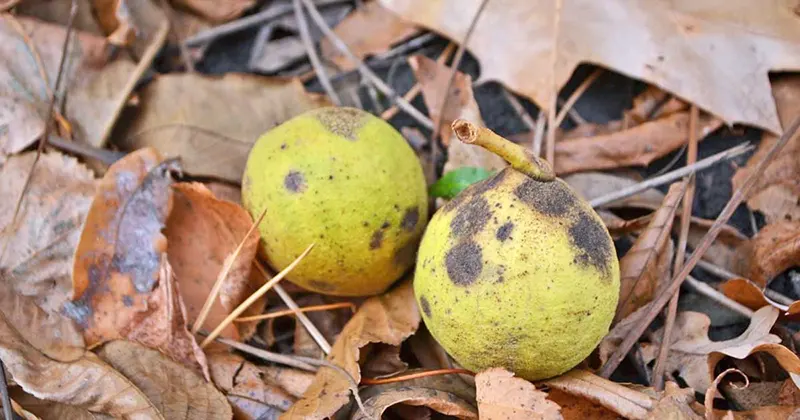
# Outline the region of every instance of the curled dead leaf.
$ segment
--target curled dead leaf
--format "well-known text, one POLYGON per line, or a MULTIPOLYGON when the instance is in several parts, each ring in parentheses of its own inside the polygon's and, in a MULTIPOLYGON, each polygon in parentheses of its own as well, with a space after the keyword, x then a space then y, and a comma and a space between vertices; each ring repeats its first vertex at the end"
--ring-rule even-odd
POLYGON ((765 306, 773 306, 781 311, 781 315, 794 320, 800 316, 800 301, 796 301, 787 306, 769 299, 764 292, 764 288, 747 279, 741 278, 733 278, 722 283, 719 287, 720 291, 730 298, 753 310, 757 310, 765 306))
POLYGON ((481 419, 499 420, 504 419, 510 420, 523 419, 563 419, 560 408, 555 402, 547 399, 547 394, 539 390, 531 383, 521 378, 516 378, 512 373, 501 368, 492 368, 477 374, 475 380, 477 392, 477 402, 481 419))
POLYGON ((765 287, 774 277, 793 266, 797 265, 800 260, 800 221, 782 221, 764 226, 752 239, 741 245, 737 251, 740 267, 737 271, 743 274, 761 287, 765 287))

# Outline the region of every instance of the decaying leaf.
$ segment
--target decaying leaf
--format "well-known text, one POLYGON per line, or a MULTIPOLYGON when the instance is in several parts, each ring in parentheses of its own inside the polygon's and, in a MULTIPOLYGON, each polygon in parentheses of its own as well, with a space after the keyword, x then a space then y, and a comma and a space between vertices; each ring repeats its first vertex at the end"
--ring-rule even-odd
POLYGON ((747 307, 753 310, 757 310, 765 306, 772 306, 780 310, 784 316, 795 318, 800 314, 800 301, 794 301, 791 305, 787 306, 767 298, 764 292, 764 288, 747 279, 741 278, 733 278, 722 283, 719 288, 726 296, 747 307))
POLYGON ((241 16, 243 12, 257 4, 255 0, 237 0, 229 1, 199 0, 174 0, 171 2, 178 6, 189 9, 198 14, 214 22, 224 22, 241 16))
POLYGON ((117 340, 105 344, 98 352, 98 356, 126 377, 142 391, 163 416, 168 419, 230 419, 232 415, 231 409, 224 395, 212 385, 194 372, 174 362, 159 352, 128 341, 117 340))
MULTIPOLYGON (((656 120, 647 122, 629 129, 608 134, 590 137, 574 138, 557 142, 555 146, 555 170, 558 175, 591 170, 598 170, 632 166, 645 166, 687 143, 689 136, 689 112, 681 112, 656 120)), ((702 139, 722 125, 722 121, 712 117, 702 116, 698 122, 699 135, 697 139, 702 139)))
POLYGON ((737 272, 741 273, 763 288, 777 275, 797 264, 800 259, 800 220, 796 221, 784 221, 766 225, 751 239, 738 248, 737 259, 741 264, 737 272))
MULTIPOLYGON (((227 353, 216 352, 209 355, 209 363, 213 382, 226 394, 237 419, 253 419, 276 418, 293 404, 296 396, 283 389, 278 385, 272 382, 270 377, 264 374, 262 368, 245 360, 240 356, 227 353)), ((303 372, 306 376, 310 374, 303 372)))
MULTIPOLYGON (((251 274, 251 268, 256 252, 259 238, 257 234, 244 239, 253 222, 248 212, 238 205, 215 197, 206 187, 198 183, 180 183, 173 186, 174 206, 167 221, 166 236, 168 240, 167 251, 170 263, 174 270, 187 311, 190 324, 196 319, 220 273, 227 258, 232 255, 241 241, 245 239, 245 244, 233 263, 220 292, 220 296, 214 302, 206 319, 205 328, 212 329, 261 285, 259 277, 251 274)), ((239 341, 241 336, 246 340, 254 331, 256 323, 237 323, 225 329, 221 336, 239 341)), ((261 303, 254 303, 244 315, 255 315, 260 313, 264 305, 262 298, 261 303)))
POLYGON ((73 301, 65 304, 66 313, 82 327, 88 345, 93 346, 104 341, 123 337, 136 315, 147 310, 147 300, 159 277, 162 255, 166 250, 166 240, 161 232, 172 205, 170 171, 178 169, 176 160, 164 161, 154 149, 142 149, 125 157, 111 166, 100 183, 86 220, 75 255, 73 274, 73 301))
MULTIPOLYGON (((796 3, 791 0, 783 0, 767 5, 746 0, 737 1, 719 0, 702 2, 686 1, 653 4, 627 0, 598 3, 582 0, 519 0, 487 3, 466 46, 481 62, 482 78, 499 81, 515 91, 529 97, 542 107, 547 107, 556 90, 564 86, 580 62, 590 62, 656 85, 722 118, 729 123, 740 122, 776 132, 781 132, 769 86, 768 71, 773 70, 786 71, 800 69, 800 30, 794 10, 796 3), (746 86, 746 89, 731 89, 731 86, 746 86)), ((383 5, 406 19, 457 40, 462 40, 482 1, 476 0, 380 0, 383 5)))
POLYGON ((513 373, 501 368, 492 368, 477 374, 475 380, 477 392, 477 402, 481 419, 498 420, 502 419, 513 420, 520 419, 563 419, 560 408, 556 403, 547 399, 547 394, 539 390, 531 383, 523 379, 514 377, 513 373))
MULTIPOLYGON (((406 280, 382 296, 373 297, 367 300, 347 324, 337 339, 327 360, 341 367, 357 381, 361 378, 359 363, 360 349, 370 343, 378 342, 398 346, 409 336, 415 332, 420 322, 420 316, 414 298, 410 281, 406 280)), ((331 416, 350 400, 350 383, 341 373, 330 368, 321 367, 314 382, 299 401, 281 417, 287 419, 321 419, 331 416)))
POLYGON ((589 400, 571 395, 556 389, 552 389, 548 392, 547 399, 557 404, 561 409, 562 418, 569 420, 576 419, 611 420, 617 420, 621 417, 612 411, 604 407, 589 400))
POLYGON ((664 282, 669 280, 671 271, 669 268, 672 260, 673 249, 670 238, 671 228, 679 202, 682 198, 687 186, 686 182, 673 184, 670 188, 660 209, 656 211, 649 225, 642 233, 630 249, 620 261, 620 298, 617 311, 617 319, 621 319, 627 316, 650 301, 664 282))
MULTIPOLYGON (((334 28, 334 32, 339 36, 356 56, 363 59, 370 55, 386 52, 391 46, 419 33, 419 28, 406 22, 387 10, 377 2, 373 1, 365 4, 351 13, 334 28)), ((320 43, 321 54, 326 59, 334 63, 343 71, 350 71, 356 69, 356 64, 334 47, 328 38, 323 38, 320 43)))
POLYGON ((28 412, 36 416, 40 419, 57 419, 80 420, 94 420, 104 417, 85 408, 51 401, 42 400, 26 393, 21 388, 13 388, 9 390, 10 397, 28 412))
POLYGON ((138 57, 143 56, 148 48, 155 46, 158 51, 165 40, 169 26, 169 22, 166 15, 162 9, 156 5, 156 0, 91 0, 93 11, 101 28, 107 36, 108 42, 113 45, 131 47, 138 57))
MULTIPOLYGON (((800 221, 800 138, 793 137, 765 170, 751 190, 747 203, 750 208, 762 212, 768 223, 790 220, 800 221)), ((788 75, 774 80, 772 91, 782 126, 787 126, 800 112, 800 78, 796 75, 788 75)), ((737 170, 732 180, 733 188, 738 189, 754 170, 757 163, 761 161, 770 149, 779 139, 773 135, 765 133, 756 151, 745 166, 737 170)))
POLYGON ((39 399, 81 407, 92 412, 127 418, 139 416, 145 418, 164 419, 151 402, 137 387, 121 374, 90 352, 85 352, 74 345, 81 339, 75 332, 68 332, 73 328, 70 321, 64 318, 49 318, 28 298, 19 296, 8 290, 0 289, 0 311, 4 314, 0 319, 0 356, 11 378, 28 393, 39 399), (52 356, 68 355, 80 355, 74 360, 62 361, 52 356), (47 327, 31 324, 44 319, 51 326, 47 327), (65 334, 60 338, 55 331, 60 331, 65 334))
MULTIPOLYGON (((797 384, 800 371, 800 359, 787 348, 779 344, 782 340, 777 336, 769 333, 780 312, 771 306, 766 306, 755 312, 747 329, 741 336, 730 340, 713 342, 708 338, 708 330, 710 326, 710 320, 707 315, 694 312, 682 312, 677 315, 673 334, 673 343, 666 361, 667 372, 677 372, 684 381, 697 392, 704 393, 709 387, 714 378, 714 369, 718 362, 727 355, 741 360, 755 352, 767 352, 774 356, 784 369, 788 371, 797 384)), ((645 363, 654 360, 658 351, 658 343, 642 343, 642 352, 645 363)), ((663 331, 657 331, 654 336, 659 337, 663 336, 663 331)))
POLYGON ((4 180, 0 185, 0 195, 6 199, 0 201, 0 226, 7 227, 0 240, 7 241, 4 252, 0 256, 0 267, 9 284, 19 293, 35 298, 38 305, 50 313, 59 313, 62 305, 71 296, 73 257, 83 223, 94 195, 96 182, 92 172, 74 158, 55 152, 44 153, 37 164, 14 226, 11 225, 15 207, 35 158, 36 151, 12 157, 0 168, 0 178, 4 180))
MULTIPOLYGON (((0 20, 0 68, 5 69, 0 74, 0 131, 0 163, 7 155, 20 152, 43 135, 47 112, 66 34, 64 27, 29 18, 2 16, 0 20), (29 45, 16 29, 16 22, 31 41, 29 45), (39 59, 44 69, 38 66, 39 59)), ((136 71, 136 64, 121 53, 112 59, 108 54, 105 38, 78 30, 73 36, 61 82, 67 92, 59 91, 59 98, 64 101, 64 116, 70 123, 74 136, 84 142, 97 146, 102 145, 109 133, 133 86, 129 81, 140 76, 136 71)))
POLYGON ((240 182, 250 148, 261 134, 285 121, 310 109, 326 105, 326 101, 320 96, 307 93, 299 80, 272 79, 259 76, 242 74, 227 74, 221 77, 202 76, 196 73, 160 75, 140 92, 141 108, 118 145, 129 151, 150 145, 168 156, 181 156, 185 170, 194 175, 210 176, 236 183, 240 182))
POLYGON ((653 85, 648 85, 644 91, 634 97, 632 108, 624 113, 628 118, 632 119, 634 124, 640 124, 646 121, 663 117, 688 109, 689 105, 684 101, 653 85))

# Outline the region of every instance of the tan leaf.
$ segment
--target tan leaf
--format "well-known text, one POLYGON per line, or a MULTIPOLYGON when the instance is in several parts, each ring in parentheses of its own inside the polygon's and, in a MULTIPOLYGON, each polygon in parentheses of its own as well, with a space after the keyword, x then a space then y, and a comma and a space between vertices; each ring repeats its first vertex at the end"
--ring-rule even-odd
POLYGON ((275 384, 283 389, 291 395, 298 398, 302 396, 313 382, 315 377, 313 373, 300 370, 275 366, 260 366, 264 380, 269 383, 275 384))
MULTIPOLYGON (((237 419, 252 419, 275 418, 286 410, 296 401, 295 397, 266 377, 260 367, 253 364, 234 354, 216 352, 209 355, 209 360, 212 379, 219 389, 225 393, 237 419)), ((303 374, 312 376, 304 371, 303 374)))
MULTIPOLYGON (((245 239, 245 244, 236 258, 220 291, 219 297, 214 301, 205 323, 205 328, 212 329, 217 325, 262 284, 259 277, 251 274, 251 267, 255 257, 259 238, 257 233, 245 238, 253 222, 248 212, 239 205, 218 199, 204 186, 198 183, 180 183, 173 186, 174 194, 174 205, 167 222, 165 234, 168 240, 167 252, 181 290, 181 295, 187 308, 188 318, 191 323, 196 319, 220 273, 227 258, 233 254, 241 241, 245 239)), ((257 323, 236 323, 236 328, 232 325, 222 332, 224 337, 240 341, 248 339, 254 332, 257 323)), ((253 304, 244 316, 260 314, 264 306, 263 298, 260 303, 253 304)))
MULTIPOLYGON (((163 44, 165 37, 159 33, 168 29, 169 23, 163 10, 157 6, 155 0, 91 0, 92 8, 99 24, 106 35, 109 43, 118 46, 130 46, 140 58, 146 50, 152 43, 163 44)), ((156 48, 160 50, 160 45, 156 48)))
MULTIPOLYGON (((7 155, 19 153, 43 135, 47 110, 49 106, 52 86, 61 57, 63 43, 66 32, 64 27, 24 17, 14 18, 3 16, 0 20, 0 68, 5 69, 0 74, 0 127, 5 127, 0 134, 0 163, 7 155), (12 19, 18 21, 22 31, 32 40, 29 45, 16 30, 12 19), (37 66, 38 59, 44 68, 37 66)), ((105 38, 85 32, 77 32, 73 35, 62 83, 68 93, 64 103, 64 116, 70 123, 75 136, 81 141, 97 146, 102 145, 133 87, 128 81, 139 76, 136 71, 136 64, 123 54, 119 54, 113 60, 107 55, 105 38)), ((64 100, 63 91, 58 96, 64 100)))
MULTIPOLYGON (((420 322, 420 317, 414 297, 411 282, 407 280, 402 282, 384 295, 369 298, 347 324, 337 339, 327 360, 341 367, 351 375, 358 382, 361 377, 359 363, 360 349, 370 343, 383 343, 398 346, 409 336, 415 332, 420 322)), ((350 400, 350 384, 342 374, 332 369, 323 367, 318 372, 314 382, 299 401, 280 418, 289 419, 322 419, 332 415, 350 400)))
POLYGON ((741 267, 738 271, 763 288, 777 275, 797 264, 800 259, 800 220, 796 221, 784 221, 766 225, 751 239, 740 246, 737 252, 737 260, 742 263, 741 267))
POLYGON ((0 178, 4 180, 0 185, 0 196, 7 198, 0 201, 0 226, 6 226, 6 232, 0 240, 7 241, 5 252, 0 257, 0 268, 16 291, 24 295, 34 297, 39 306, 51 313, 59 313, 62 305, 71 296, 73 257, 83 223, 94 195, 96 182, 92 172, 74 158, 65 156, 55 152, 44 153, 39 160, 19 212, 15 226, 11 226, 14 210, 37 152, 30 152, 12 157, 0 168, 0 178))
POLYGON ((364 403, 366 414, 360 411, 351 416, 351 420, 366 420, 383 418, 384 412, 390 407, 396 404, 404 404, 414 406, 424 406, 450 417, 462 419, 478 419, 474 407, 454 394, 437 389, 405 385, 387 389, 372 397, 365 399, 364 403))
MULTIPOLYGON (((720 359, 726 356, 743 359, 755 352, 765 351, 774 356, 784 369, 788 371, 797 384, 800 371, 800 359, 787 348, 779 344, 782 340, 777 336, 769 333, 780 312, 776 309, 766 305, 754 314, 746 331, 740 336, 730 340, 713 342, 708 338, 708 330, 710 326, 710 320, 707 315, 694 312, 683 312, 678 314, 673 332, 673 342, 666 363, 667 372, 678 372, 688 385, 702 394, 708 389, 714 378, 714 368, 720 359)), ((642 343, 642 353, 646 364, 655 359, 659 347, 658 343, 642 343)), ((664 333, 658 330, 654 336, 661 337, 664 333)))
MULTIPOLYGON (((419 28, 406 22, 387 10, 376 1, 372 1, 365 4, 348 15, 334 28, 334 32, 339 36, 356 56, 363 59, 370 55, 374 55, 388 51, 392 45, 398 43, 419 33, 419 28)), ((331 44, 329 38, 323 38, 320 43, 321 54, 326 59, 337 65, 344 72, 356 69, 356 64, 349 59, 331 44)))
MULTIPOLYGON (((66 27, 69 18, 72 1, 32 0, 27 0, 17 5, 14 10, 18 15, 33 18, 60 25, 66 27)), ((93 8, 92 0, 76 0, 78 7, 73 23, 73 29, 86 32, 97 35, 103 35, 103 32, 93 14, 92 8, 93 8)))
POLYGON ((686 189, 686 182, 673 184, 670 188, 660 209, 656 211, 646 230, 641 234, 632 247, 620 261, 620 299, 617 311, 617 319, 622 319, 650 301, 662 284, 670 278, 670 267, 673 250, 670 234, 676 211, 686 189))
POLYGON ((764 292, 764 287, 757 285, 748 279, 738 278, 733 278, 721 283, 718 289, 728 297, 745 306, 753 310, 757 310, 765 306, 772 306, 781 311, 781 315, 789 318, 793 320, 797 319, 800 312, 800 301, 794 301, 791 305, 787 306, 767 298, 764 292))
MULTIPOLYGON (((789 220, 800 221, 800 139, 793 137, 784 147, 781 152, 769 165, 753 187, 747 201, 749 207, 764 214, 767 223, 772 223, 789 220)), ((788 125, 800 112, 800 78, 796 75, 789 75, 775 79, 772 91, 782 126, 788 125)), ((753 155, 745 166, 737 170, 732 180, 733 189, 738 189, 754 170, 757 163, 763 159, 767 152, 778 140, 776 136, 768 134, 764 134, 762 139, 753 155)))
MULTIPOLYGON (((632 166, 645 166, 687 143, 689 134, 689 112, 681 112, 656 120, 647 122, 629 129, 608 134, 591 137, 575 138, 557 142, 555 146, 555 170, 558 175, 589 170, 598 170, 632 166)), ((700 133, 700 140, 722 125, 722 121, 712 117, 702 116, 698 122, 700 133)))
POLYGON ((125 157, 111 166, 100 183, 88 214, 75 255, 73 274, 73 301, 66 304, 66 311, 84 330, 84 334, 89 347, 107 340, 124 337, 126 331, 136 314, 147 310, 147 300, 158 279, 162 256, 168 246, 161 232, 172 205, 170 170, 178 169, 174 160, 163 161, 154 149, 142 149, 125 157))
POLYGON ((635 124, 640 124, 644 122, 670 115, 679 112, 687 110, 689 106, 686 102, 653 85, 648 85, 643 92, 634 97, 632 108, 625 113, 632 119, 635 124))
POLYGON ((90 352, 82 352, 80 357, 71 361, 59 361, 52 355, 75 354, 77 350, 70 350, 69 338, 77 336, 68 332, 72 325, 68 319, 51 318, 52 326, 43 328, 29 323, 45 316, 37 306, 28 298, 18 296, 9 291, 0 289, 0 309, 4 316, 0 317, 0 356, 11 378, 28 393, 39 399, 76 406, 80 406, 92 412, 106 414, 120 418, 163 418, 147 397, 121 374, 90 352), (66 348, 53 348, 59 345, 56 341, 52 341, 46 354, 41 352, 36 347, 46 347, 39 343, 29 341, 35 336, 35 340, 55 340, 57 330, 68 334, 64 337, 66 348), (19 322, 23 316, 29 321, 23 323, 19 322))
POLYGON ((84 408, 56 402, 41 400, 29 394, 18 388, 13 388, 9 390, 11 398, 24 408, 25 410, 41 419, 57 419, 80 420, 113 419, 113 417, 105 416, 101 414, 93 413, 84 408))
MULTIPOLYGON (((501 82, 513 90, 530 98, 543 107, 547 107, 556 90, 564 86, 580 62, 591 62, 660 87, 732 123, 739 122, 781 132, 769 87, 768 72, 800 69, 800 27, 793 12, 795 1, 784 0, 766 5, 757 2, 717 0, 699 3, 691 1, 656 3, 621 0, 599 3, 577 0, 519 0, 487 3, 467 46, 481 63, 482 78, 501 82), (731 86, 746 86, 746 89, 731 89, 731 86)), ((457 40, 463 39, 481 0, 380 0, 383 5, 406 19, 457 40)))
POLYGON ((478 408, 481 419, 497 420, 502 419, 514 420, 519 419, 563 419, 560 408, 557 404, 547 399, 547 393, 537 390, 532 383, 520 378, 514 377, 513 373, 501 368, 492 368, 477 374, 475 378, 478 408))
POLYGON ((645 419, 648 415, 649 411, 655 407, 657 399, 641 392, 603 378, 587 371, 579 370, 573 370, 559 377, 543 381, 550 387, 568 394, 586 399, 602 406, 626 418, 637 419, 645 419))
MULTIPOLYGON (((703 259, 734 273, 738 272, 740 264, 738 252, 739 248, 748 241, 748 238, 735 228, 729 225, 724 225, 717 238, 703 255, 703 259)), ((701 242, 714 221, 695 217, 693 216, 688 235, 687 243, 690 248, 696 249, 701 242)), ((677 224, 675 224, 673 231, 677 230, 677 224)))
POLYGON ((557 389, 552 389, 548 392, 547 399, 557 404, 561 409, 561 413, 564 419, 572 420, 575 419, 612 420, 617 420, 621 417, 612 411, 604 407, 589 400, 571 395, 557 389))
POLYGON ((190 174, 210 176, 236 183, 240 182, 250 148, 262 133, 309 109, 327 105, 322 97, 306 93, 299 80, 273 79, 259 76, 242 74, 228 74, 222 77, 205 76, 194 73, 160 75, 140 92, 141 107, 119 144, 123 149, 132 150, 151 145, 167 156, 181 156, 184 167, 190 174))
POLYGON ((713 410, 714 419, 749 420, 755 419, 760 420, 794 420, 800 417, 800 408, 796 407, 782 406, 768 406, 746 411, 713 410))
POLYGON ((117 340, 106 344, 97 352, 98 356, 111 365, 138 387, 145 394, 164 417, 168 419, 228 419, 232 418, 232 411, 224 395, 212 385, 194 372, 174 362, 159 352, 129 341, 117 340))
POLYGON ((246 10, 251 8, 256 4, 256 0, 240 0, 226 1, 204 0, 173 0, 172 3, 180 7, 186 8, 214 22, 223 22, 234 19, 242 15, 246 10))

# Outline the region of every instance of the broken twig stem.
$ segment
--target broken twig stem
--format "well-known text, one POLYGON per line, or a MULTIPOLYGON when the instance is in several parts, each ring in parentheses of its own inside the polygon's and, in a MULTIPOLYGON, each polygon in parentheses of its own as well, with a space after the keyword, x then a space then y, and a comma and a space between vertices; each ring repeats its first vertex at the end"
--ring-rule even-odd
POLYGON ((289 310, 282 310, 254 316, 241 317, 234 320, 234 322, 245 322, 260 321, 300 313, 322 311, 346 308, 350 308, 354 313, 356 308, 355 304, 351 302, 341 302, 336 303, 302 307, 297 310, 287 309, 289 310))
POLYGON ((467 369, 449 368, 444 369, 438 369, 412 373, 405 375, 401 375, 383 378, 362 378, 361 383, 365 385, 376 385, 400 382, 409 380, 441 375, 452 374, 464 374, 472 376, 475 376, 475 373, 467 369))
POLYGON ((305 48, 310 62, 323 88, 335 105, 340 106, 342 102, 331 82, 326 70, 317 53, 311 36, 307 20, 300 0, 293 0, 293 5, 295 17, 297 21, 300 37, 305 48))

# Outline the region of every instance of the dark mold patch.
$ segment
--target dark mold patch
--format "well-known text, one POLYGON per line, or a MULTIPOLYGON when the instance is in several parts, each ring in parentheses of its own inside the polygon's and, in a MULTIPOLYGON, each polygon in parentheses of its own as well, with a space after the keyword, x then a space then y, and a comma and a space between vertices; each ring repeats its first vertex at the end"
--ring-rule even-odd
POLYGON ((542 214, 549 216, 563 216, 577 205, 576 198, 573 194, 565 185, 558 181, 546 182, 541 182, 531 179, 527 179, 515 188, 514 193, 520 200, 542 214))
POLYGON ((584 209, 578 212, 576 219, 569 229, 570 241, 578 250, 574 260, 581 265, 591 265, 601 272, 607 279, 610 274, 609 260, 613 257, 614 252, 610 244, 605 227, 588 214, 584 209))
POLYGON ((297 171, 292 170, 284 177, 284 188, 293 193, 299 193, 303 192, 306 188, 306 183, 305 178, 302 173, 297 171))
POLYGON ((477 196, 459 208, 457 213, 450 223, 451 230, 451 234, 455 236, 470 236, 475 234, 482 230, 492 216, 492 212, 486 199, 480 196, 477 196))
POLYGON ((429 303, 426 297, 422 296, 420 299, 420 305, 422 310, 427 317, 430 318, 432 313, 430 307, 429 303))
POLYGON ((370 250, 374 250, 379 248, 381 247, 384 235, 384 231, 380 229, 379 229, 375 231, 374 232, 371 238, 369 245, 370 250))
POLYGON ((482 249, 479 245, 472 241, 468 241, 459 244, 450 249, 446 254, 445 263, 450 280, 455 284, 459 286, 468 286, 475 282, 480 274, 483 267, 482 258, 482 249))
POLYGON ((356 141, 357 137, 356 133, 367 121, 365 112, 354 108, 340 107, 338 108, 325 108, 318 111, 315 116, 318 120, 328 131, 352 141, 356 141))
POLYGON ((413 232, 418 222, 420 217, 418 208, 414 207, 410 207, 405 212, 400 225, 402 229, 408 232, 413 232))
POLYGON ((514 227, 514 223, 509 221, 499 227, 495 234, 496 238, 502 242, 506 241, 509 238, 514 227))

